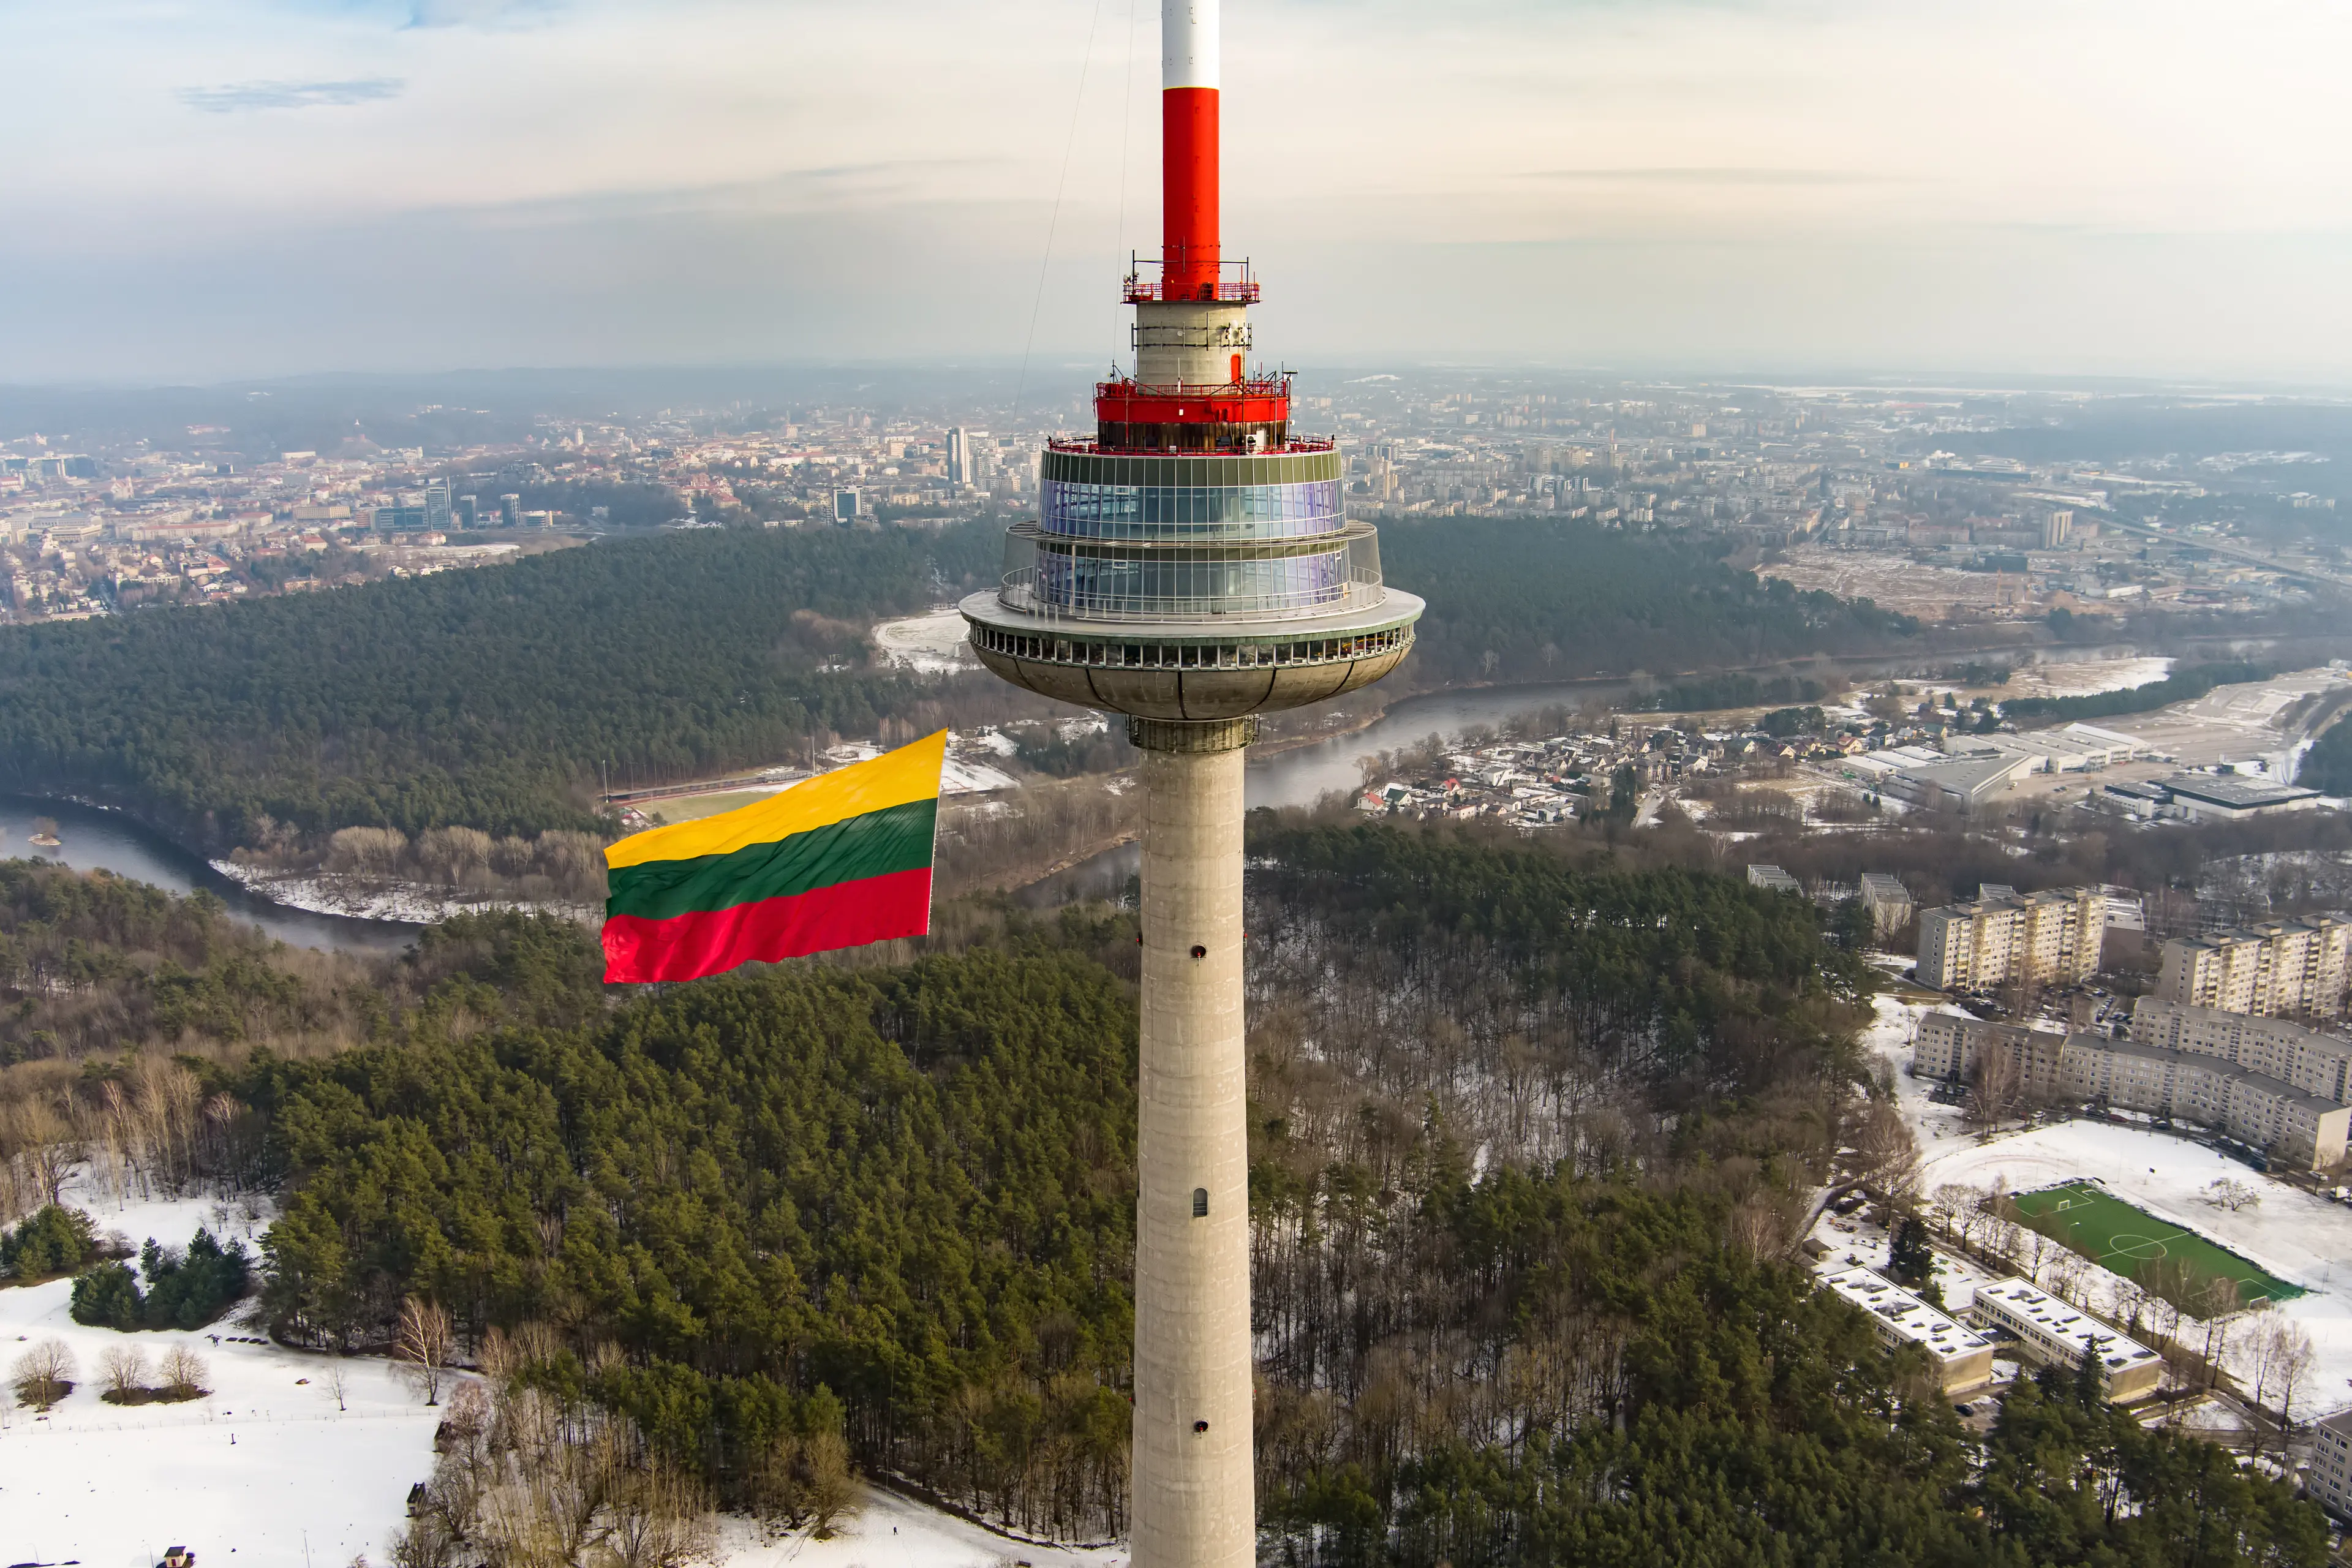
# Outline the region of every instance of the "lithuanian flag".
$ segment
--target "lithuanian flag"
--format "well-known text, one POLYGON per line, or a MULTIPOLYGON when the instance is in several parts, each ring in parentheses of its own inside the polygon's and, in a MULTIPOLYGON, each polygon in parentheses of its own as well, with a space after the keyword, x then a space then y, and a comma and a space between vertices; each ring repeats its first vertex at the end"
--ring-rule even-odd
POLYGON ((840 769, 727 814, 653 829, 608 847, 608 904, 603 936, 609 983, 687 980, 721 973, 748 962, 765 962, 928 932, 935 826, 947 735, 944 731, 883 756, 840 769))

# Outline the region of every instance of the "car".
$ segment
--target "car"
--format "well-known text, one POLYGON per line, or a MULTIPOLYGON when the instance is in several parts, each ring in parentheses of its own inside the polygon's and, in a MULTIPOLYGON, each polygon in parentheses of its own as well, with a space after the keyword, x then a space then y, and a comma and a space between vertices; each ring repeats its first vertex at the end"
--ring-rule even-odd
POLYGON ((1973 1403, 1958 1403, 1954 1405, 1956 1414, 1962 1416, 1970 1416, 1976 1413, 1976 1408, 1973 1403))

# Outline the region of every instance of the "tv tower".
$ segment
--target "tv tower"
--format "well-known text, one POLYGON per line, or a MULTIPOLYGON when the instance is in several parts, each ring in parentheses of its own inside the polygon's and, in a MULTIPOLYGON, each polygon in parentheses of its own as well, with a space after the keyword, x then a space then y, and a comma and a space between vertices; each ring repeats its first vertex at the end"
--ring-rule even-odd
POLYGON ((1003 585, 961 603, 977 656, 1000 677, 1048 697, 1126 715, 1145 778, 1131 1531, 1133 1568, 1249 1568, 1255 1559, 1243 939, 1244 755, 1262 712, 1320 702, 1384 677, 1408 652, 1423 601, 1382 584, 1374 528, 1345 517, 1342 459, 1334 441, 1293 435, 1290 374, 1252 366, 1248 307, 1261 296, 1247 263, 1225 260, 1219 226, 1219 0, 1163 0, 1163 241, 1156 279, 1141 262, 1124 282, 1134 310, 1134 375, 1097 384, 1095 439, 1052 442, 1041 456, 1038 518, 1009 528, 1003 585))

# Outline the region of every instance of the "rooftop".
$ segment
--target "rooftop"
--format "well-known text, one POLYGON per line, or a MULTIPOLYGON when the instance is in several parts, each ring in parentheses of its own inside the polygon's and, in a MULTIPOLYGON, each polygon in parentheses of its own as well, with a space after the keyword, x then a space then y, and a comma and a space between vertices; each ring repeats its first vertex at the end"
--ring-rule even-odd
POLYGON ((1895 1284, 1869 1268, 1855 1267, 1824 1277, 1823 1285, 1890 1325, 1907 1342, 1918 1343, 1943 1361, 1988 1348, 1992 1342, 1983 1335, 1966 1327, 1912 1291, 1895 1284))
POLYGON ((2110 1372, 2156 1359, 2155 1353, 2058 1298, 2022 1279, 2013 1279, 1977 1287, 1975 1298, 1979 1304, 1996 1303, 2008 1309, 2011 1315, 2032 1322, 2052 1337, 2097 1352, 2110 1372))
POLYGON ((2182 773, 2160 780, 2161 786, 2176 795, 2217 805, 2244 809, 2320 798, 2320 792, 2245 775, 2227 775, 2182 773))

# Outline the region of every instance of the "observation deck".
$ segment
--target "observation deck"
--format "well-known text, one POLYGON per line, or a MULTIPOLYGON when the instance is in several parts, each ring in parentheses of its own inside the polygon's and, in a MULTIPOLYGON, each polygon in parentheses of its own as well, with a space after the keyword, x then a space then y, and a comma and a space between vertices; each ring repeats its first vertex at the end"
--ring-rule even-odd
MULTIPOLYGON (((1332 441, 1297 441, 1271 450, 1136 450, 1097 442, 1055 441, 1041 457, 1039 517, 1007 530, 1003 576, 997 590, 970 595, 961 606, 981 660, 1000 677, 1054 699, 1156 720, 1224 720, 1323 700, 1381 678, 1408 652, 1423 601, 1383 584, 1375 529, 1348 521, 1342 501, 1343 459, 1332 441)), ((1195 392, 1222 394, 1233 388, 1182 388, 1188 413, 1195 392)))

